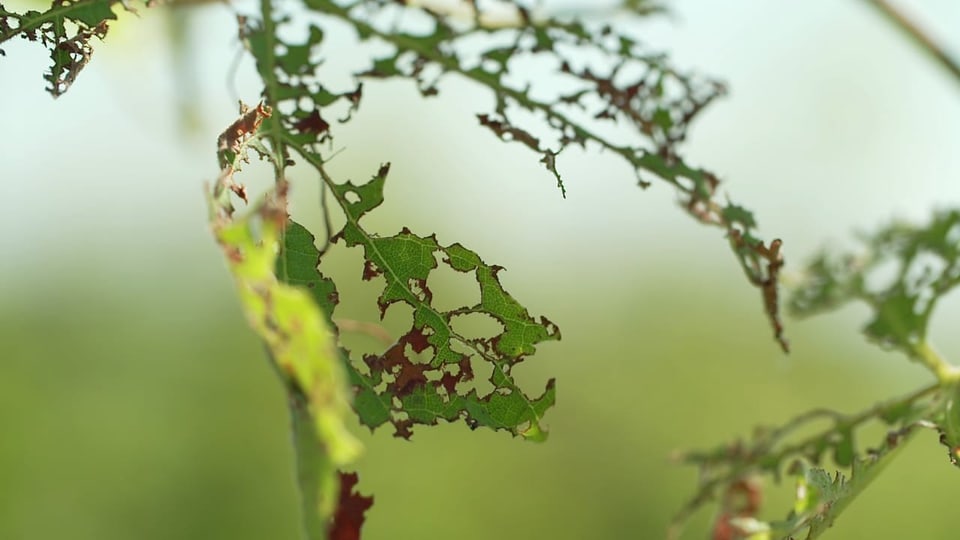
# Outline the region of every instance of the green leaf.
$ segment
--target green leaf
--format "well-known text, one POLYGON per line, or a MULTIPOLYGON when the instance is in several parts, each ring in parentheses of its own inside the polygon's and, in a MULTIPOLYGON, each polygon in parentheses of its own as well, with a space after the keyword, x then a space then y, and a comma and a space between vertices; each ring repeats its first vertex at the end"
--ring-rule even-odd
POLYGON ((360 219, 383 202, 383 188, 389 167, 385 165, 368 183, 360 185, 329 183, 330 187, 347 216, 347 224, 333 239, 364 250, 364 280, 384 279, 384 286, 377 303, 383 316, 392 305, 403 303, 413 308, 412 327, 381 355, 368 355, 363 360, 367 373, 355 368, 351 378, 358 388, 355 406, 362 422, 372 428, 392 421, 397 436, 409 438, 414 424, 435 424, 440 420, 464 420, 473 428, 480 426, 506 430, 532 440, 542 440, 547 436, 540 419, 555 400, 555 387, 552 379, 541 396, 531 399, 516 385, 510 372, 513 366, 536 352, 536 345, 544 341, 560 339, 559 329, 545 317, 535 318, 502 287, 498 278, 501 268, 486 264, 477 254, 460 244, 441 246, 435 236, 421 237, 406 229, 393 236, 384 237, 365 231, 360 219), (479 304, 444 311, 434 307, 428 281, 432 271, 438 267, 438 258, 453 270, 473 276, 481 294, 479 304), (489 316, 498 322, 502 330, 494 336, 483 338, 467 338, 457 333, 453 326, 454 319, 472 315, 489 316), (475 371, 484 363, 492 369, 489 381, 495 389, 481 396, 470 384, 475 371))
POLYGON ((939 415, 939 419, 938 428, 941 434, 940 442, 947 447, 949 460, 955 466, 960 467, 960 383, 947 387, 946 396, 942 410, 939 415))
POLYGON ((852 428, 839 431, 840 441, 834 446, 834 460, 839 467, 846 467, 851 466, 855 458, 855 451, 852 428))
POLYGON ((341 92, 332 91, 325 86, 318 75, 319 62, 311 59, 311 53, 323 44, 324 31, 315 24, 308 24, 305 40, 297 41, 279 38, 281 31, 285 26, 293 24, 292 19, 267 12, 267 19, 260 21, 252 19, 246 21, 241 29, 241 34, 255 59, 258 71, 265 84, 264 98, 273 109, 290 111, 285 114, 276 116, 266 121, 266 128, 278 154, 274 159, 277 166, 282 168, 288 165, 289 155, 278 138, 281 131, 287 134, 293 144, 305 151, 319 152, 321 144, 332 140, 333 121, 323 109, 338 102, 345 102, 349 106, 346 116, 338 120, 346 121, 359 104, 362 94, 362 84, 341 92))
POLYGON ((304 227, 295 221, 289 220, 286 225, 283 247, 277 261, 276 275, 284 282, 308 291, 318 307, 323 311, 328 324, 332 325, 332 315, 338 300, 338 295, 335 283, 330 279, 325 277, 319 272, 318 267, 321 255, 314 242, 314 236, 304 227))
POLYGON ((246 201, 246 189, 234 180, 234 176, 252 148, 263 156, 267 153, 259 140, 261 128, 272 113, 269 107, 261 105, 251 110, 241 105, 241 116, 218 138, 218 153, 222 171, 209 196, 210 216, 213 231, 229 263, 247 319, 267 347, 271 362, 288 391, 297 464, 297 480, 300 487, 304 528, 310 540, 325 540, 338 500, 338 468, 353 461, 361 447, 343 425, 350 406, 349 379, 329 321, 337 298, 335 286, 317 272, 318 252, 309 233, 300 225, 288 220, 286 209, 287 184, 281 180, 274 192, 269 193, 242 217, 235 217, 231 193, 246 201))

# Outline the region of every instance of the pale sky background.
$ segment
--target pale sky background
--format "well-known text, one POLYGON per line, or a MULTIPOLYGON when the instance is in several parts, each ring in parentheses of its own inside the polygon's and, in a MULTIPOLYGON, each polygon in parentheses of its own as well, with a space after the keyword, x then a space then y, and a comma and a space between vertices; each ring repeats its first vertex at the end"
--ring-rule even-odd
MULTIPOLYGON (((798 263, 825 241, 845 241, 855 228, 867 229, 893 216, 923 219, 932 207, 955 205, 960 197, 960 87, 860 0, 824 0, 797 2, 684 0, 672 2, 673 16, 652 20, 635 31, 652 49, 669 51, 675 65, 713 75, 728 83, 731 95, 713 104, 694 126, 684 150, 688 159, 720 173, 729 197, 755 211, 764 237, 783 237, 789 263, 798 263)), ((207 231, 202 185, 216 176, 215 138, 236 114, 228 75, 238 50, 234 20, 223 6, 211 6, 200 11, 189 30, 197 82, 189 97, 200 112, 200 129, 183 136, 176 104, 177 78, 163 13, 146 11, 113 29, 73 88, 57 101, 42 91, 47 60, 41 47, 20 41, 6 45, 7 56, 0 60, 3 165, 0 180, 0 252, 0 293, 28 290, 36 281, 83 267, 107 281, 157 272, 190 277, 194 287, 223 277, 219 256, 207 231)), ((680 264, 692 272, 722 264, 731 277, 739 272, 718 230, 700 227, 675 206, 675 194, 664 184, 640 191, 626 167, 611 155, 570 151, 561 160, 569 197, 562 200, 552 178, 523 146, 501 144, 473 118, 491 107, 490 95, 452 76, 441 87, 441 97, 424 102, 407 82, 368 83, 361 112, 353 123, 338 129, 337 145, 344 148, 333 164, 341 179, 366 180, 383 160, 394 162, 384 210, 370 221, 389 234, 405 224, 420 232, 441 231, 441 242, 460 241, 509 269, 517 283, 558 283, 586 271, 606 280, 609 268, 622 264, 639 279, 650 268, 680 264)), ((911 2, 910 13, 960 55, 960 3, 949 0, 911 2)), ((240 98, 254 103, 260 90, 247 62, 233 79, 240 98)), ((316 197, 314 180, 298 184, 299 208, 308 209, 316 197)), ((356 61, 352 46, 326 50, 329 62, 356 61)))

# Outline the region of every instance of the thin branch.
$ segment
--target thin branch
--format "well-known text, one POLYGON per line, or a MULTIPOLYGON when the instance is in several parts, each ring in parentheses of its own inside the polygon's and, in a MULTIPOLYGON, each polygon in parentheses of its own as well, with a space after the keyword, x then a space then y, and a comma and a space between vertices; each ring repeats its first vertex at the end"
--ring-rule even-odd
POLYGON ((900 10, 886 0, 864 0, 870 5, 876 9, 892 24, 902 31, 906 35, 938 64, 953 76, 956 82, 960 83, 960 62, 949 55, 942 45, 938 43, 926 32, 900 10))
POLYGON ((675 457, 676 461, 697 464, 701 467, 701 484, 697 492, 674 517, 670 526, 669 538, 676 538, 691 515, 716 496, 721 488, 750 473, 770 466, 777 467, 785 460, 793 456, 803 456, 812 451, 819 451, 820 443, 828 440, 832 434, 852 430, 873 419, 881 418, 885 412, 916 402, 941 389, 941 383, 937 382, 921 388, 905 396, 876 404, 866 410, 850 415, 828 412, 822 409, 807 412, 795 418, 782 427, 774 430, 751 445, 741 448, 733 454, 724 456, 718 461, 709 453, 691 453, 675 457), (794 443, 774 448, 783 438, 810 422, 825 416, 833 418, 834 425, 794 443))

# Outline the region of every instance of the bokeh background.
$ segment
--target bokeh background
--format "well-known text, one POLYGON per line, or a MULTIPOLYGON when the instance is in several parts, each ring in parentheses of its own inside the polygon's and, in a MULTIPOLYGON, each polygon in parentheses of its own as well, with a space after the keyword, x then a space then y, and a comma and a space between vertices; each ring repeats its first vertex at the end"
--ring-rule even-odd
MULTIPOLYGON (((0 539, 297 539, 298 507, 283 394, 241 314, 220 254, 207 229, 202 186, 216 177, 215 139, 236 113, 236 97, 255 103, 259 90, 247 61, 230 74, 239 50, 232 15, 224 5, 209 5, 185 11, 145 10, 118 23, 70 92, 55 102, 43 90, 44 51, 31 43, 10 43, 0 67, 0 539)), ((812 321, 787 321, 794 353, 784 357, 770 337, 758 294, 747 285, 719 232, 699 226, 676 208, 675 195, 662 184, 640 191, 626 168, 611 156, 589 152, 565 154, 566 201, 533 155, 518 145, 503 145, 477 124, 472 114, 490 108, 491 96, 451 77, 438 97, 424 102, 409 82, 368 83, 360 113, 337 133, 341 152, 331 166, 340 179, 366 180, 383 160, 393 162, 386 203, 367 223, 383 234, 403 227, 461 242, 506 268, 502 281, 534 313, 547 315, 563 328, 563 342, 546 344, 516 374, 533 393, 551 376, 558 378, 559 402, 546 419, 552 438, 542 446, 458 424, 417 429, 412 443, 356 428, 368 448, 358 464, 361 491, 376 495, 364 532, 371 539, 660 538, 672 514, 694 490, 695 472, 668 462, 675 449, 710 446, 815 406, 854 411, 929 381, 923 369, 865 343, 858 332, 867 310, 856 306, 812 321)), ((921 220, 932 208, 956 205, 960 194, 960 87, 861 2, 829 0, 798 2, 675 0, 671 16, 646 22, 636 30, 653 49, 670 51, 677 65, 719 76, 733 89, 695 124, 685 155, 721 173, 731 198, 755 210, 764 235, 783 238, 790 271, 824 243, 840 243, 895 216, 921 220)), ((960 479, 932 434, 921 435, 840 519, 832 538, 955 538, 960 479)), ((374 321, 376 286, 360 282, 360 255, 340 248, 329 263, 344 294, 343 317, 374 321)), ((960 5, 952 0, 910 2, 910 14, 959 54, 960 5)), ((933 321, 933 341, 948 358, 960 357, 957 298, 948 298, 933 321)), ((316 179, 304 174, 295 179, 295 213, 318 224, 316 179)), ((685 537, 704 538, 711 516, 706 511, 694 519, 685 537)), ((356 53, 344 44, 325 53, 332 63, 356 53)), ((560 10, 578 7, 570 1, 546 4, 560 10)))

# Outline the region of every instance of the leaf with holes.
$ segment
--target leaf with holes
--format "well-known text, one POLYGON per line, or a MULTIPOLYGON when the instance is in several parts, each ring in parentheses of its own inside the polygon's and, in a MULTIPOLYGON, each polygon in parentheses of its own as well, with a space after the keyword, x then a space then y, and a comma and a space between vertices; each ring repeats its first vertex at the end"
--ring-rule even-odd
POLYGON ((355 406, 362 422, 372 428, 391 421, 398 437, 410 438, 414 424, 435 424, 440 420, 464 420, 473 428, 480 426, 506 430, 529 439, 541 440, 547 436, 540 419, 555 400, 554 380, 550 380, 542 394, 535 398, 528 397, 516 384, 511 374, 512 367, 536 352, 536 346, 541 342, 560 339, 559 328, 544 317, 535 318, 502 287, 498 275, 502 268, 485 263, 477 254, 459 244, 441 246, 435 236, 419 236, 406 229, 395 235, 385 237, 366 231, 361 224, 362 217, 382 203, 383 188, 389 168, 385 164, 370 182, 362 185, 332 183, 334 194, 347 216, 347 224, 333 239, 364 250, 365 265, 363 275, 364 280, 383 279, 385 285, 377 302, 382 316, 393 305, 403 303, 413 308, 412 326, 384 354, 364 356, 362 366, 353 367, 352 379, 357 387, 355 406), (479 288, 480 300, 478 304, 445 311, 435 307, 428 280, 432 271, 438 267, 437 257, 451 269, 472 276, 479 288), (499 323, 501 330, 494 336, 486 338, 466 338, 453 329, 454 319, 473 314, 487 315, 499 323), (492 370, 489 380, 494 390, 482 395, 469 385, 480 365, 492 370))

